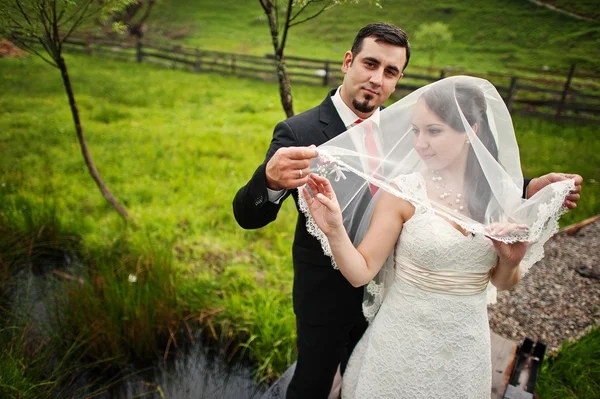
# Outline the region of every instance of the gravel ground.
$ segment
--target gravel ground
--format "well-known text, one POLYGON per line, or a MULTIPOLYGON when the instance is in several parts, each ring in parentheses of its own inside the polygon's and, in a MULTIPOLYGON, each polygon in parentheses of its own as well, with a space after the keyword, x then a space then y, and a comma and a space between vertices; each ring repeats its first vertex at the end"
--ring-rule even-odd
POLYGON ((489 307, 490 328, 499 335, 520 343, 525 336, 547 343, 549 353, 555 352, 565 339, 581 337, 592 325, 600 323, 600 220, 580 229, 576 235, 559 233, 545 244, 545 257, 531 268, 528 274, 511 290, 498 293, 498 303, 489 307), (590 275, 595 275, 595 278, 583 276, 580 272, 590 275))

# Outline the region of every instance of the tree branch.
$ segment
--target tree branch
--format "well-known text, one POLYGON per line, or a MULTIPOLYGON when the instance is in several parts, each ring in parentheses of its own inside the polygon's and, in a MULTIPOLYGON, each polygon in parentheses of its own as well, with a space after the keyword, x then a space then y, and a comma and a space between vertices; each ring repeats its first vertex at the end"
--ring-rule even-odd
POLYGON ((57 68, 59 68, 58 63, 56 59, 52 57, 53 54, 51 50, 41 37, 37 37, 38 41, 39 41, 46 52, 51 57, 51 61, 46 59, 42 54, 38 52, 32 47, 29 48, 38 56, 51 65, 57 68))
POLYGON ((312 3, 312 1, 307 1, 301 8, 294 16, 290 18, 290 22, 295 20, 308 6, 308 5, 312 3))
POLYGON ((315 14, 300 21, 293 23, 290 24, 290 28, 292 27, 308 21, 317 17, 322 13, 336 6, 334 5, 336 4, 331 4, 333 0, 329 0, 327 4, 316 13, 315 14))
POLYGON ((67 7, 68 8, 66 4, 63 4, 63 5, 57 18, 57 19, 59 22, 59 27, 60 25, 60 21, 64 15, 66 11, 67 7))
POLYGON ((64 42, 65 42, 84 19, 87 11, 90 6, 91 6, 93 0, 89 0, 80 14, 79 17, 77 17, 75 21, 69 30, 62 38, 60 41, 61 47, 64 42))
POLYGON ((277 28, 277 33, 281 32, 281 28, 279 24, 280 19, 279 18, 279 13, 278 0, 272 0, 272 4, 274 5, 275 11, 275 25, 277 28))
MULTIPOLYGON (((44 4, 41 4, 39 10, 42 24, 45 33, 39 33, 37 30, 37 26, 33 24, 23 6, 19 0, 15 0, 13 9, 16 10, 22 15, 29 26, 29 35, 40 43, 45 51, 50 57, 49 59, 41 53, 32 45, 23 39, 15 32, 9 32, 9 37, 23 48, 39 57, 44 61, 54 67, 59 68, 53 56, 53 52, 44 38, 48 39, 49 33, 43 17, 44 13, 42 12, 44 4)), ((27 28, 19 22, 15 20, 11 14, 7 12, 7 14, 11 21, 15 24, 17 28, 22 30, 23 32, 27 32, 27 28)))
MULTIPOLYGON (((86 18, 85 13, 90 6, 93 1, 94 3, 94 0, 88 0, 88 2, 86 3, 80 3, 75 11, 74 10, 71 14, 60 26, 63 26, 69 23, 71 20, 75 19, 79 19, 80 21, 86 18), (76 16, 79 15, 79 17, 76 16)), ((100 12, 101 8, 100 7, 94 12, 90 13, 89 18, 100 12)))
POLYGON ((52 2, 52 16, 51 14, 52 20, 52 27, 53 37, 57 52, 57 55, 60 56, 62 52, 62 43, 60 39, 59 31, 58 27, 57 10, 57 6, 56 8, 57 3, 56 0, 51 0, 52 2))
POLYGON ((37 36, 39 41, 40 41, 50 56, 58 63, 59 58, 55 44, 52 37, 51 29, 48 25, 51 19, 48 15, 45 8, 46 4, 45 2, 40 6, 39 13, 40 13, 39 18, 44 30, 44 34, 41 36, 37 36))
MULTIPOLYGON (((310 0, 305 3, 305 4, 290 20, 290 22, 294 21, 310 4, 317 3, 324 1, 327 1, 325 0, 310 0)), ((330 0, 326 0, 328 1, 330 0)))
POLYGON ((283 54, 285 47, 287 36, 288 31, 290 27, 290 16, 291 18, 293 0, 288 0, 288 5, 285 23, 284 25, 283 34, 279 47, 278 52, 282 58, 283 54))
MULTIPOLYGON (((58 69, 58 66, 53 60, 49 59, 41 53, 36 50, 34 46, 30 45, 30 44, 19 37, 13 34, 9 36, 12 41, 17 43, 20 47, 34 54, 39 57, 44 61, 54 67, 58 69)), ((45 51, 48 52, 48 50, 40 38, 36 36, 36 38, 43 46, 45 51)))
POLYGON ((13 32, 13 30, 25 31, 26 30, 24 26, 18 21, 9 13, 8 12, 4 15, 11 21, 12 21, 12 25, 9 29, 7 25, 7 30, 3 30, 5 29, 0 30, 0 33, 3 33, 7 35, 12 36, 13 32))
POLYGON ((146 8, 145 13, 138 21, 137 24, 140 25, 144 23, 146 21, 150 14, 150 12, 152 8, 155 3, 155 0, 149 0, 149 1, 146 8))
POLYGON ((259 2, 261 5, 265 13, 268 14, 269 11, 268 10, 264 2, 262 1, 264 0, 259 0, 259 2))
POLYGON ((35 29, 34 25, 32 23, 29 19, 29 18, 27 14, 24 10, 21 4, 20 0, 15 0, 17 7, 27 22, 29 26, 33 29, 35 29))

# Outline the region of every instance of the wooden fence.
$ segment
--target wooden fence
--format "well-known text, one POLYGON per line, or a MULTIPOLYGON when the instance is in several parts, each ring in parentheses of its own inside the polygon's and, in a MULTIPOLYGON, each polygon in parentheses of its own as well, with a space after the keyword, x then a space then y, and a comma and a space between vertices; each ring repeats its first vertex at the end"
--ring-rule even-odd
MULTIPOLYGON (((512 113, 531 115, 542 117, 591 123, 600 123, 600 79, 592 76, 576 76, 574 64, 567 75, 563 77, 547 76, 516 76, 507 74, 471 72, 460 69, 450 69, 434 70, 410 66, 397 87, 395 97, 399 98, 427 84, 448 76, 459 75, 469 75, 485 78, 495 85, 512 113)), ((273 55, 258 56, 206 50, 179 45, 160 45, 139 41, 135 42, 119 41, 82 35, 70 38, 65 44, 68 51, 96 54, 105 57, 142 62, 156 63, 171 68, 182 68, 194 72, 209 72, 232 75, 270 81, 276 81, 276 69, 273 55)), ((333 87, 340 85, 344 76, 340 69, 342 60, 335 61, 286 56, 286 65, 292 83, 333 87)))

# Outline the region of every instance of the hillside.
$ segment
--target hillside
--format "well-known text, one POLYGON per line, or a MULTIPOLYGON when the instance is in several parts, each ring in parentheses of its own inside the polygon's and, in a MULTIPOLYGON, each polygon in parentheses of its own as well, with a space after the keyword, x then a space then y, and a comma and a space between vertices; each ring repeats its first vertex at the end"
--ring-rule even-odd
MULTIPOLYGON (((600 23, 583 21, 522 0, 449 0, 443 2, 428 0, 418 2, 405 0, 382 0, 382 9, 364 5, 349 5, 337 7, 312 20, 293 28, 288 39, 287 55, 339 59, 349 47, 357 29, 370 22, 384 21, 396 24, 408 32, 414 49, 412 62, 416 65, 428 65, 427 57, 419 49, 419 38, 414 33, 421 24, 439 21, 447 24, 455 37, 452 42, 436 59, 436 67, 451 65, 471 70, 490 70, 501 71, 513 65, 541 68, 545 66, 565 70, 571 62, 577 62, 580 68, 600 71, 597 61, 600 57, 600 23)), ((203 48, 261 55, 272 51, 266 19, 258 1, 220 0, 204 0, 200 2, 189 0, 164 0, 157 3, 149 24, 148 38, 168 37, 203 48)))

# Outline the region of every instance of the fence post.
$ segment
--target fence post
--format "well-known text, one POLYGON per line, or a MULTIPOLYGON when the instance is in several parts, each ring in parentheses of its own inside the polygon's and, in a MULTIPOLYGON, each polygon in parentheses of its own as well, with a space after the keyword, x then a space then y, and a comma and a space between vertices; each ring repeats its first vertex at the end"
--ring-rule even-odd
POLYGON ((138 38, 136 44, 136 54, 137 62, 140 63, 143 61, 143 54, 142 47, 142 43, 140 38, 138 38))
POLYGON ((443 68, 440 73, 439 81, 440 80, 441 80, 445 78, 446 76, 446 68, 443 68))
POLYGON ((231 56, 231 66, 230 64, 231 74, 235 75, 236 71, 236 59, 235 54, 231 56))
POLYGON ((566 97, 570 86, 571 80, 573 76, 575 68, 575 64, 572 64, 562 93, 561 98, 555 117, 555 119, 559 119, 563 108, 566 101, 566 97))
POLYGON ((508 96, 506 101, 506 105, 510 113, 512 110, 512 106, 513 98, 517 88, 517 82, 518 78, 516 76, 512 76, 514 77, 511 77, 510 88, 509 86, 508 96))
POLYGON ((324 71, 325 69, 325 73, 323 77, 323 86, 326 86, 326 88, 329 84, 329 80, 330 66, 328 61, 326 61, 324 71))
POLYGON ((200 72, 201 66, 200 56, 200 52, 198 48, 196 48, 195 51, 195 64, 194 68, 196 72, 200 72))

